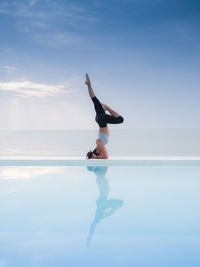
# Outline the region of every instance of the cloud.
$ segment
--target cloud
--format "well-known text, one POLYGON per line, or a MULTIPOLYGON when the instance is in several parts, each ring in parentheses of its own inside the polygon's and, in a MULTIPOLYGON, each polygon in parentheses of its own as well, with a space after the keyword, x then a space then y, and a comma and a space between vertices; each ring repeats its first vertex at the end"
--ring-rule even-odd
POLYGON ((37 34, 33 36, 33 37, 37 43, 43 44, 48 46, 51 47, 55 48, 59 47, 63 47, 70 44, 79 42, 84 39, 83 38, 77 35, 67 33, 63 32, 59 32, 61 33, 53 33, 47 34, 49 33, 41 34, 37 34))
MULTIPOLYGON (((0 14, 3 14, 10 15, 10 12, 7 10, 3 8, 0 8, 0 14)), ((1 266, 1 265, 0 264, 0 266, 1 266)))
POLYGON ((60 4, 54 1, 44 0, 43 5, 38 5, 36 0, 29 0, 29 3, 18 1, 11 2, 3 0, 0 4, 0 13, 3 13, 19 19, 25 19, 24 23, 26 24, 28 23, 32 24, 33 22, 48 23, 51 27, 60 20, 63 25, 63 19, 65 24, 70 25, 79 25, 83 23, 91 22, 95 21, 95 18, 87 12, 87 16, 85 8, 82 5, 76 4, 72 1, 64 2, 60 4), (38 7, 35 10, 35 4, 38 7))
POLYGON ((16 71, 16 68, 13 66, 6 66, 8 65, 2 67, 4 71, 7 71, 5 72, 10 73, 16 71))
POLYGON ((30 4, 31 6, 35 5, 37 0, 30 0, 30 4))
POLYGON ((72 92, 74 91, 73 86, 70 80, 58 85, 53 85, 38 83, 32 82, 27 80, 23 80, 23 81, 0 82, 0 91, 14 92, 17 93, 17 96, 22 97, 56 97, 63 94, 72 92))
POLYGON ((44 0, 42 4, 39 5, 39 1, 35 0, 23 1, 8 1, 2 0, 2 3, 0 0, 0 13, 4 13, 13 18, 13 19, 9 21, 15 21, 15 26, 18 31, 22 32, 31 39, 35 42, 53 48, 65 46, 72 43, 79 43, 83 42, 84 36, 82 33, 83 29, 87 28, 94 24, 98 22, 95 16, 91 12, 90 10, 86 10, 84 6, 70 1, 60 3, 55 1, 44 0), (63 29, 67 29, 67 31, 63 29))
POLYGON ((53 174, 58 174, 60 175, 65 173, 66 169, 65 167, 53 167, 55 166, 47 167, 33 167, 28 166, 24 167, 4 167, 0 169, 0 179, 25 179, 40 178, 44 176, 52 175, 53 174))
POLYGON ((7 265, 5 261, 0 261, 0 267, 6 267, 6 265, 7 265))

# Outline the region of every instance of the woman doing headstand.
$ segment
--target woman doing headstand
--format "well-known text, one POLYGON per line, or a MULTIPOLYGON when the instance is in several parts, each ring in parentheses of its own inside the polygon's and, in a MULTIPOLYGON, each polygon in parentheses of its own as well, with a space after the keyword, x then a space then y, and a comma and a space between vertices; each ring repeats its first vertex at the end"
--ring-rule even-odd
POLYGON ((87 159, 95 158, 96 159, 108 159, 108 154, 106 149, 105 146, 108 142, 109 132, 107 124, 119 124, 123 122, 124 121, 123 117, 119 115, 116 111, 113 110, 108 106, 100 102, 97 97, 96 97, 92 88, 90 80, 88 74, 86 74, 86 79, 85 83, 88 87, 88 89, 89 95, 93 102, 96 113, 95 121, 98 123, 99 127, 99 135, 97 140, 96 141, 96 147, 93 151, 89 151, 87 154, 87 159), (105 113, 105 111, 109 111, 110 115, 105 113))

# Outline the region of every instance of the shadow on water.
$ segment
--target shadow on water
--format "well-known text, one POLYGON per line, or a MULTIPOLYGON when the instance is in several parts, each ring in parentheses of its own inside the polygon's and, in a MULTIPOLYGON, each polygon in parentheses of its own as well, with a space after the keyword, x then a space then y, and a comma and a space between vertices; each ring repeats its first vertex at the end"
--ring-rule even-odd
POLYGON ((119 208, 123 206, 123 201, 119 199, 108 199, 108 195, 110 190, 109 183, 108 179, 105 176, 107 172, 108 168, 107 166, 100 166, 96 167, 88 166, 87 168, 89 172, 94 172, 96 176, 96 181, 98 186, 99 192, 99 196, 96 202, 96 211, 94 219, 91 224, 89 234, 87 240, 87 247, 89 247, 91 243, 92 237, 94 234, 96 226, 99 222, 105 218, 110 216, 116 212, 119 208))

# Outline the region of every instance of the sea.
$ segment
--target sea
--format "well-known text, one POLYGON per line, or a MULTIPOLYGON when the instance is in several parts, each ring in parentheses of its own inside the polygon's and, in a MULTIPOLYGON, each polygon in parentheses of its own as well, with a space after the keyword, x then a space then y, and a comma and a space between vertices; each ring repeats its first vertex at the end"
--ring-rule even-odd
MULTIPOLYGON (((0 158, 7 158, 30 157, 74 157, 85 158, 86 154, 89 150, 93 150, 96 146, 96 141, 98 134, 97 130, 41 130, 36 131, 0 131, 0 158)), ((200 130, 143 130, 134 129, 130 130, 111 130, 107 147, 108 152, 110 157, 127 157, 160 156, 200 156, 200 130)))

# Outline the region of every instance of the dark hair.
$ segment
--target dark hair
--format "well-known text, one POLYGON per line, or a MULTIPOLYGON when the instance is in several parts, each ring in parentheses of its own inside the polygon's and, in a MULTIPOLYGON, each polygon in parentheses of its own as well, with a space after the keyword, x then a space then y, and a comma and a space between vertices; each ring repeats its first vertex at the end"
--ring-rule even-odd
POLYGON ((97 148, 95 148, 92 152, 91 150, 87 153, 86 157, 87 159, 91 159, 92 158, 92 154, 96 154, 94 155, 99 156, 99 153, 96 152, 97 148))
POLYGON ((92 157, 93 152, 90 150, 87 154, 87 156, 86 154, 87 159, 91 159, 92 157))
POLYGON ((99 153, 96 152, 97 148, 96 147, 93 151, 93 153, 97 156, 99 156, 99 153))

